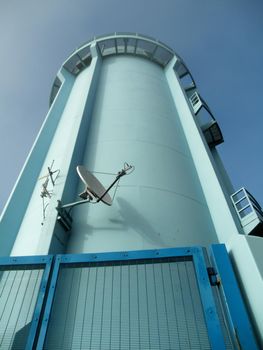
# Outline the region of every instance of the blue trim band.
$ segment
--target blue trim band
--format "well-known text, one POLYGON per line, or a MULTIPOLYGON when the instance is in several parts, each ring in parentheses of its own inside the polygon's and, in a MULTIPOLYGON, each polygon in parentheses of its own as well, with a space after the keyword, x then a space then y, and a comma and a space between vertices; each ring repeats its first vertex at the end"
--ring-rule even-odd
POLYGON ((187 256, 191 257, 198 252, 199 252, 198 247, 191 248, 185 247, 187 248, 173 248, 153 250, 144 250, 121 252, 100 253, 78 254, 66 254, 61 256, 61 263, 67 263, 90 262, 114 261, 127 260, 146 259, 150 259, 166 257, 187 257, 187 256))

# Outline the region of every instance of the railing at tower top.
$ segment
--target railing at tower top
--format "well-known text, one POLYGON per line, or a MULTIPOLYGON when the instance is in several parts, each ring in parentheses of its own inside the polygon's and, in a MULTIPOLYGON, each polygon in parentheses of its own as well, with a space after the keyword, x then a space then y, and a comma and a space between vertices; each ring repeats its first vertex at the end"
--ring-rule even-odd
POLYGON ((188 99, 193 112, 196 116, 199 124, 202 130, 206 140, 209 146, 213 147, 222 143, 223 141, 223 136, 220 128, 210 109, 204 100, 200 96, 197 90, 196 84, 190 72, 184 63, 179 59, 175 63, 174 69, 180 81, 181 85, 185 92, 188 99))
MULTIPOLYGON (((195 114, 198 115, 200 125, 209 146, 215 146, 223 142, 223 137, 219 126, 206 103, 202 100, 197 91, 195 82, 190 72, 181 58, 171 49, 166 45, 159 41, 152 38, 137 34, 125 33, 114 33, 110 35, 95 37, 94 39, 78 48, 63 64, 63 68, 75 76, 90 65, 92 58, 90 47, 92 43, 96 43, 98 50, 102 57, 113 55, 127 55, 140 56, 158 64, 162 67, 165 67, 175 55, 178 59, 173 69, 177 74, 180 80, 183 89, 184 89, 195 114), (199 116, 206 113, 210 117, 209 121, 205 123, 201 121, 202 117, 199 116)), ((57 76, 52 88, 50 99, 50 106, 55 98, 61 85, 60 79, 57 76)))
POLYGON ((183 88, 186 92, 188 97, 194 92, 196 91, 196 84, 193 77, 191 73, 184 63, 181 59, 178 59, 175 64, 174 69, 174 70, 178 76, 179 79, 183 88))
POLYGON ((239 219, 244 230, 245 234, 250 234, 259 236, 263 236, 263 212, 261 207, 252 194, 243 187, 230 196, 239 219))
POLYGON ((61 80, 57 77, 56 77, 51 90, 49 102, 50 106, 52 104, 62 84, 61 80))
MULTIPOLYGON (((164 67, 166 66, 175 54, 173 50, 163 43, 150 37, 138 34, 126 33, 115 33, 108 35, 95 37, 91 40, 74 51, 67 60, 63 63, 63 67, 68 71, 75 76, 90 65, 92 59, 90 47, 93 42, 96 42, 101 56, 118 55, 131 55, 143 57, 164 67)), ((52 104, 60 86, 58 77, 57 76, 52 87, 50 98, 50 105, 52 104)))
POLYGON ((162 46, 155 42, 146 40, 142 38, 130 37, 116 37, 118 38, 107 39, 97 42, 102 56, 121 54, 127 54, 141 56, 150 60, 164 67, 170 60, 173 56, 172 53, 162 46))
POLYGON ((164 67, 171 59, 174 55, 174 52, 167 46, 161 42, 152 38, 143 36, 138 34, 124 33, 116 33, 105 36, 96 37, 91 41, 85 44, 78 49, 67 59, 63 65, 63 67, 76 76, 83 69, 90 64, 91 59, 90 46, 93 42, 96 42, 101 55, 103 56, 124 54, 142 56, 164 67))
POLYGON ((190 96, 190 103, 192 103, 194 97, 195 104, 193 108, 196 110, 196 115, 198 119, 199 124, 202 130, 206 140, 209 146, 212 147, 216 146, 224 142, 223 136, 221 130, 217 121, 213 115, 210 109, 206 103, 200 96, 196 91, 194 94, 190 96))

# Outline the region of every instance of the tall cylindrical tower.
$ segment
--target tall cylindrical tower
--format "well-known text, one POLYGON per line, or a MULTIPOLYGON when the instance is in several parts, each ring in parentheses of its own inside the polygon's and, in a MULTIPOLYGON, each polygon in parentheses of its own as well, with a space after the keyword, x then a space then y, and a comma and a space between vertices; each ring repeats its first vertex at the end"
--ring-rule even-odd
MULTIPOLYGON (((220 196, 216 201, 222 201, 221 211, 226 211, 227 230, 237 231, 228 203, 226 177, 218 177, 219 170, 213 155, 217 141, 221 142, 221 135, 218 127, 219 139, 215 141, 206 138, 202 130, 202 122, 195 115, 196 107, 200 108, 203 104, 196 90, 195 83, 183 62, 169 47, 157 41, 136 35, 115 35, 96 39, 76 50, 63 65, 57 76, 52 89, 50 111, 28 162, 34 157, 35 174, 25 179, 31 196, 20 204, 21 223, 17 229, 12 254, 33 254, 62 251, 78 253, 82 252, 127 250, 194 245, 199 244, 204 246, 221 241, 226 232, 221 231, 216 212, 210 207, 209 198, 211 189, 206 187, 213 186, 214 194, 218 191, 220 196), (61 201, 61 205, 76 201, 83 186, 74 168, 82 163, 90 172, 115 173, 122 168, 124 162, 132 163, 136 170, 120 181, 112 206, 84 204, 69 211, 72 222, 68 228, 57 221, 57 200, 61 201), (54 184, 46 175, 52 163, 56 171, 54 184), (43 195, 46 180, 48 180, 47 193, 43 195), (203 156, 202 169, 197 165, 203 156), (34 239, 29 233, 34 227, 34 239), (189 118, 192 125, 184 125, 189 118)), ((106 188, 114 179, 113 175, 96 174, 106 188)), ((209 122, 214 119, 210 115, 209 122)))
MULTIPOLYGON (((204 196, 182 128, 174 102, 162 67, 142 57, 121 55, 106 57, 102 64, 86 142, 83 151, 82 164, 90 170, 112 172, 118 170, 125 161, 131 162, 137 168, 132 174, 121 180, 112 207, 101 205, 92 205, 81 206, 72 210, 73 225, 72 232, 67 249, 72 252, 144 249, 166 247, 177 245, 197 244, 201 241, 205 245, 218 240, 215 231, 204 196), (196 236, 196 229, 201 233, 196 236)), ((111 177, 98 175, 104 184, 109 184, 111 177)))
POLYGON ((243 189, 235 194, 216 149, 217 145, 223 142, 222 133, 208 106, 200 96, 192 76, 181 58, 171 49, 159 41, 136 34, 116 34, 95 38, 79 48, 65 61, 57 75, 51 92, 50 109, 3 213, 1 220, 0 255, 27 255, 124 251, 200 245, 206 247, 213 243, 225 243, 230 252, 258 325, 263 316, 257 311, 260 300, 254 287, 262 285, 259 248, 262 244, 262 238, 247 234, 262 235, 259 207, 251 195, 243 189), (76 166, 81 165, 93 172, 105 187, 111 184, 125 162, 134 165, 135 169, 131 175, 121 178, 117 189, 113 186, 110 195, 116 191, 112 205, 86 203, 72 207, 66 205, 81 200, 78 196, 85 188, 76 171, 76 166), (248 279, 249 266, 255 270, 255 280, 248 279))

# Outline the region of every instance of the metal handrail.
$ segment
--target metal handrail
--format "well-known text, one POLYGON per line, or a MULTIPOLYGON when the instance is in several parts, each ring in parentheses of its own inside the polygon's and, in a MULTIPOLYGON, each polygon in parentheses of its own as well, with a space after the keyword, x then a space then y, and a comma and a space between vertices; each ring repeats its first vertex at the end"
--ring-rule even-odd
POLYGON ((263 212, 261 207, 252 194, 247 190, 243 187, 231 195, 231 199, 238 215, 240 220, 242 221, 242 220, 253 212, 260 216, 263 220, 263 212), (240 213, 249 207, 251 208, 251 212, 250 212, 243 217, 240 216, 240 213), (242 191, 244 195, 236 200, 234 200, 234 197, 242 191), (239 209, 238 209, 237 205, 241 203, 244 200, 246 200, 245 204, 239 209))

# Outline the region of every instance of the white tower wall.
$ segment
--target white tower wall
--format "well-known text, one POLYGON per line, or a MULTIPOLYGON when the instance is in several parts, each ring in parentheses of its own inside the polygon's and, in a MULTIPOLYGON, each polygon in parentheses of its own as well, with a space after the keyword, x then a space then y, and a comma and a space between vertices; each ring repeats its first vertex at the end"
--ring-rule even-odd
MULTIPOLYGON (((83 162, 87 169, 100 171, 113 172, 119 169, 125 160, 135 166, 135 171, 121 180, 112 208, 102 205, 83 205, 73 209, 72 214, 74 223, 67 251, 72 252, 107 251, 141 249, 201 244, 205 246, 218 241, 207 206, 171 93, 163 69, 155 63, 140 57, 114 56, 103 60, 99 81, 83 162)), ((104 184, 109 184, 113 177, 97 175, 104 184)))

